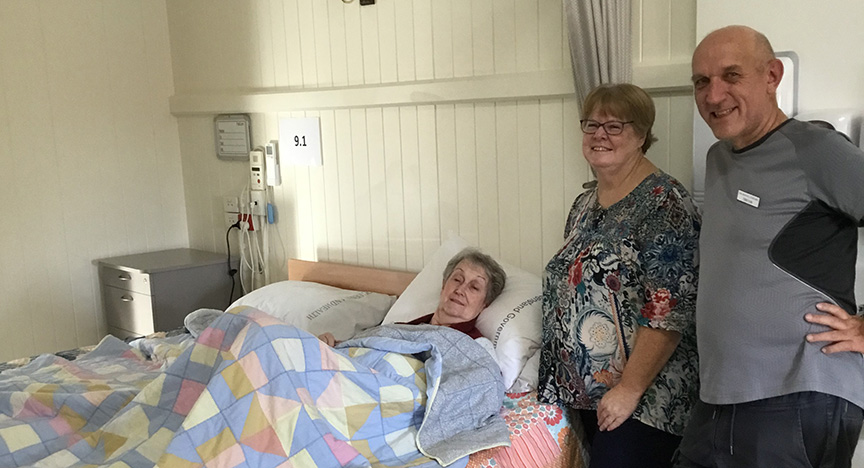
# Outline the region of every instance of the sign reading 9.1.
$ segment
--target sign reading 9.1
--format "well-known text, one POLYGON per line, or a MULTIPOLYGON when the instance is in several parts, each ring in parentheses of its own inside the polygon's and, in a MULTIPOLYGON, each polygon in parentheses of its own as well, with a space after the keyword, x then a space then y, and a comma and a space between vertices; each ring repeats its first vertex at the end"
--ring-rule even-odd
POLYGON ((313 166, 319 166, 323 165, 321 146, 320 122, 318 117, 308 117, 306 118, 284 118, 279 120, 280 147, 282 151, 281 157, 283 164, 313 166))

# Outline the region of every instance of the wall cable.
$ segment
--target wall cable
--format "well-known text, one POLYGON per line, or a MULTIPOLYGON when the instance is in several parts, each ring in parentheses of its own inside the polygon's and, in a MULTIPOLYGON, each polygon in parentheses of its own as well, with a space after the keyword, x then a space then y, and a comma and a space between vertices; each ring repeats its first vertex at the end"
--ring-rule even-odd
POLYGON ((227 229, 225 239, 226 239, 227 261, 227 274, 231 277, 232 283, 228 302, 226 306, 226 310, 233 302, 234 291, 236 286, 236 276, 239 270, 232 268, 230 241, 230 231, 235 228, 240 230, 240 221, 238 220, 227 229))

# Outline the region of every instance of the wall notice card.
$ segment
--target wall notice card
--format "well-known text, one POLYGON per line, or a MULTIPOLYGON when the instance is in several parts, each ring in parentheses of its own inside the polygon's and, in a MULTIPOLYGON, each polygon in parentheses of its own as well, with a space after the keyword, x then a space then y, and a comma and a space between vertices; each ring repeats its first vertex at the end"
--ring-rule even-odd
POLYGON ((284 118, 279 120, 279 146, 282 164, 313 166, 322 166, 322 159, 319 117, 309 118, 284 118))

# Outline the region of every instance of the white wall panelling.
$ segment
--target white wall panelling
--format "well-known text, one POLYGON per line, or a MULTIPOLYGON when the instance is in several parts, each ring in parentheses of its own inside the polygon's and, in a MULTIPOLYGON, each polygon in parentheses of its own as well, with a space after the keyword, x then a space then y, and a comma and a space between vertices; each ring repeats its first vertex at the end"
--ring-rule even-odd
POLYGON ((659 91, 672 91, 684 95, 690 95, 691 86, 690 79, 691 74, 690 61, 695 42, 696 0, 633 0, 632 15, 633 36, 632 47, 634 62, 633 78, 635 83, 648 89, 659 91))
MULTIPOLYGON (((632 0, 633 36, 632 49, 634 56, 634 63, 638 66, 644 64, 661 64, 689 63, 695 43, 696 17, 697 0, 632 0)), ((669 77, 672 81, 677 78, 671 72, 669 77)), ((691 75, 688 71, 686 79, 691 75)))
POLYGON ((0 182, 2 189, 0 251, 6 267, 0 273, 0 360, 96 343, 105 333, 95 266, 91 263, 95 258, 188 245, 186 217, 176 121, 169 113, 167 98, 174 94, 165 2, 145 0, 121 2, 84 1, 70 2, 47 0, 28 2, 0 0, 0 182))
MULTIPOLYGON (((277 137, 272 122, 279 117, 316 115, 321 117, 323 168, 283 166, 283 186, 275 190, 280 216, 279 230, 288 255, 417 271, 451 230, 506 261, 539 273, 548 257, 560 247, 564 216, 590 173, 583 159, 561 1, 555 0, 448 0, 378 1, 374 8, 331 1, 311 6, 312 0, 246 2, 235 16, 222 12, 228 4, 190 0, 168 0, 177 93, 171 100, 171 111, 180 118, 192 243, 217 249, 224 240, 224 226, 191 218, 219 219, 221 196, 242 188, 246 166, 218 161, 211 155, 209 120, 215 113, 234 111, 252 112, 257 143, 277 137), (209 79, 213 65, 198 66, 187 60, 215 60, 224 41, 246 44, 245 56, 236 63, 255 72, 224 68, 225 78, 209 79), (243 21, 267 24, 253 36, 243 36, 243 21), (191 175, 198 171, 218 174, 218 182, 191 175)), ((662 140, 649 154, 653 161, 689 185, 691 133, 681 134, 678 123, 692 119, 688 76, 680 77, 682 58, 692 50, 695 2, 635 1, 634 31, 645 31, 647 45, 638 47, 634 61, 636 80, 655 90, 658 110, 657 136, 662 140), (661 22, 662 32, 645 23, 661 22)), ((229 48, 231 58, 242 52, 229 48)))
MULTIPOLYGON (((419 133, 428 129, 420 129, 418 118, 418 109, 414 107, 399 108, 401 154, 396 156, 402 158, 402 175, 401 179, 405 226, 405 240, 406 268, 413 270, 419 270, 425 264, 422 249, 422 205, 420 201, 420 184, 419 133)), ((400 183, 398 175, 395 183, 400 183)))
POLYGON ((174 96, 170 99, 172 112, 176 115, 212 114, 224 112, 229 108, 234 112, 276 112, 287 109, 305 110, 335 108, 382 106, 450 102, 473 102, 487 100, 557 97, 572 95, 574 91, 572 72, 568 69, 541 71, 417 82, 355 86, 337 88, 284 90, 280 89, 231 90, 219 92, 206 92, 174 96))

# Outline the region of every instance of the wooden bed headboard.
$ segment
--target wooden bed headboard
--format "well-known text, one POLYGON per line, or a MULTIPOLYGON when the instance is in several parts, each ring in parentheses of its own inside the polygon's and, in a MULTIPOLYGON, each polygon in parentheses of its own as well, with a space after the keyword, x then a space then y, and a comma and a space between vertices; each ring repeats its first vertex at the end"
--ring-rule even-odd
POLYGON ((329 285, 345 289, 376 292, 391 295, 400 295, 416 275, 416 273, 326 262, 316 262, 293 259, 288 260, 288 275, 290 280, 310 281, 329 285))

